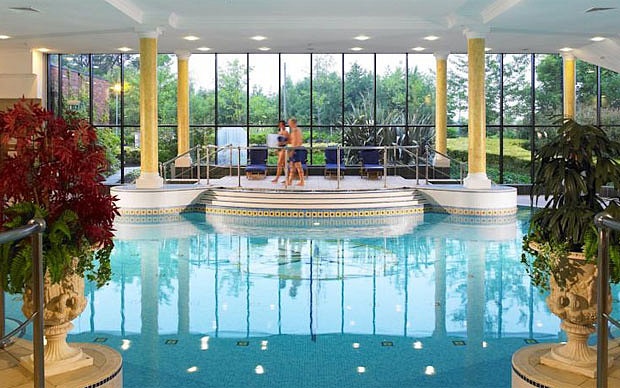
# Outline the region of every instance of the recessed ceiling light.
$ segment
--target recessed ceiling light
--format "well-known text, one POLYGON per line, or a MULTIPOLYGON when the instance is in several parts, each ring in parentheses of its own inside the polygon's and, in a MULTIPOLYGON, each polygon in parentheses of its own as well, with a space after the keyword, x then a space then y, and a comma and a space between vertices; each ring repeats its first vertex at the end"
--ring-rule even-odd
POLYGON ((592 41, 597 42, 605 40, 607 38, 600 36, 595 36, 589 39, 592 41))
POLYGON ((264 47, 259 47, 258 50, 263 51, 268 51, 272 49, 268 47, 266 47, 262 46, 264 47))
POLYGON ((267 37, 259 35, 257 35, 250 38, 256 41, 262 41, 267 39, 267 37))
POLYGON ((352 51, 361 51, 364 49, 361 47, 353 47, 349 49, 352 51))
POLYGON ((52 51, 48 48, 38 48, 37 50, 41 52, 46 53, 52 51))
POLYGON ((484 51, 485 49, 485 52, 491 51, 493 49, 489 47, 485 47, 484 51))
POLYGON ((564 47, 560 49, 559 50, 559 51, 564 52, 569 52, 573 50, 572 48, 568 47, 564 47))
POLYGON ((198 47, 197 50, 202 51, 209 51, 212 49, 208 47, 198 47))
POLYGON ((116 49, 122 52, 125 52, 132 51, 132 49, 128 47, 124 46, 122 47, 118 47, 120 48, 116 49))
POLYGON ((363 41, 370 39, 370 37, 362 34, 360 35, 359 35, 353 38, 356 40, 363 41))
POLYGON ((418 46, 417 47, 413 47, 412 50, 420 52, 418 51, 424 51, 425 49, 424 47, 418 46))
POLYGON ((427 36, 423 38, 424 40, 433 41, 439 39, 439 37, 438 36, 430 35, 428 36, 427 36))
POLYGON ((10 36, 6 35, 0 35, 0 40, 5 40, 10 38, 10 36))
POLYGON ((201 39, 198 37, 193 35, 189 35, 182 38, 189 41, 195 41, 201 39))

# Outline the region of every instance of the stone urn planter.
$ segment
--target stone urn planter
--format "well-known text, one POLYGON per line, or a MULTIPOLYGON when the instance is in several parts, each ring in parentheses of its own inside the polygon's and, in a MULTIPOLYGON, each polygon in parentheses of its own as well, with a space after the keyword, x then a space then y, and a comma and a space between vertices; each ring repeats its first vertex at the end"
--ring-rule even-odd
MULTIPOLYGON (((45 375, 50 376, 93 365, 93 359, 84 353, 80 348, 71 346, 66 342, 67 334, 73 327, 72 321, 84 311, 87 302, 84 293, 84 278, 74 273, 63 278, 60 283, 53 284, 48 275, 45 276, 44 289, 44 331, 46 342, 44 353, 45 367, 45 375)), ((34 306, 31 289, 27 287, 23 297, 22 312, 29 317, 34 311, 34 306)), ((21 363, 28 370, 33 371, 33 355, 22 358, 21 363)))
MULTIPOLYGON (((597 281, 598 271, 595 263, 586 262, 584 255, 580 253, 571 252, 568 257, 567 263, 577 268, 577 275, 567 281, 563 288, 558 285, 554 277, 550 276, 550 293, 546 300, 549 310, 562 320, 560 327, 567 334, 567 342, 553 347, 549 352, 540 358, 541 363, 548 366, 584 375, 591 378, 596 377, 596 363, 597 357, 595 348, 588 346, 588 338, 595 330, 594 324, 597 319, 597 281)), ((611 313, 612 299, 610 289, 607 290, 606 313, 611 313)), ((614 360, 610 359, 610 366, 614 360)))

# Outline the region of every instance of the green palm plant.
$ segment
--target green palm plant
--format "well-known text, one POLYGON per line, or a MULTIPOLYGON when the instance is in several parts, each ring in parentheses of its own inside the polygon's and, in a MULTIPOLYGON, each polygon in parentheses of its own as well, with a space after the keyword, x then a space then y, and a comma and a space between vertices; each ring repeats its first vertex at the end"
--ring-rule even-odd
MULTIPOLYGON (((620 207, 617 199, 602 198, 599 188, 610 183, 616 190, 620 185, 620 166, 615 158, 620 157, 620 143, 610 139, 601 128, 591 125, 582 125, 571 119, 562 119, 556 136, 538 150, 534 160, 538 165, 532 187, 532 196, 542 196, 548 203, 534 214, 530 222, 530 228, 524 239, 522 262, 525 264, 534 284, 546 289, 551 275, 561 287, 578 274, 580 269, 567 265, 568 252, 583 252, 588 260, 595 260, 597 250, 597 234, 593 216, 605 209, 615 216, 620 216, 620 207)), ((620 281, 620 247, 618 236, 613 236, 611 248, 611 281, 616 283, 620 281)))

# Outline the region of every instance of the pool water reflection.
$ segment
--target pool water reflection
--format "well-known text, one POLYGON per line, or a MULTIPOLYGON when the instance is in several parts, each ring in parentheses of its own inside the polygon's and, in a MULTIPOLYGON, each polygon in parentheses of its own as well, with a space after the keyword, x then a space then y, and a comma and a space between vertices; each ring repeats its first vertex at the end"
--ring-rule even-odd
POLYGON ((89 306, 75 323, 71 341, 103 341, 122 352, 125 360, 125 386, 167 386, 173 378, 178 386, 488 386, 510 386, 510 353, 527 342, 557 340, 560 321, 548 312, 542 295, 531 285, 520 261, 522 236, 527 226, 529 210, 520 210, 516 218, 476 224, 453 216, 430 214, 369 220, 291 219, 264 219, 218 216, 188 215, 168 223, 119 223, 112 260, 113 280, 99 291, 87 284, 89 306))

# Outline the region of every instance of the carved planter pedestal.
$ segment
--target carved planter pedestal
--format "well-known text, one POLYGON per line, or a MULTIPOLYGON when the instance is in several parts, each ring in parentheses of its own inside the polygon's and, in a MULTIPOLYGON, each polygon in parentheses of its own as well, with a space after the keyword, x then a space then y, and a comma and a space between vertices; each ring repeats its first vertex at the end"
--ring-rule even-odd
MULTIPOLYGON (((594 325, 596 321, 597 303, 597 279, 598 273, 596 264, 586 262, 582 253, 570 253, 568 261, 569 265, 574 265, 579 269, 578 274, 574 279, 567 280, 564 290, 560 287, 552 276, 550 280, 550 293, 546 300, 548 306, 553 314, 562 319, 561 328, 567 334, 567 342, 552 347, 550 351, 540 357, 541 364, 583 375, 592 378, 596 377, 596 362, 597 358, 595 348, 588 346, 588 337, 596 331, 594 325)), ((610 314, 612 300, 610 290, 607 290, 606 312, 610 314)), ((609 358, 610 367, 614 359, 609 358)))
MULTIPOLYGON (((86 299, 84 295, 84 279, 77 275, 73 274, 67 276, 57 284, 51 284, 49 276, 45 275, 44 294, 44 331, 46 342, 44 353, 45 367, 45 376, 51 376, 62 373, 93 365, 93 359, 84 353, 80 348, 70 346, 66 341, 67 334, 73 327, 71 321, 82 313, 86 305, 86 299)), ((30 316, 34 309, 31 290, 27 289, 23 296, 24 301, 22 311, 26 316, 30 316)), ((21 365, 30 371, 33 371, 33 355, 21 358, 21 365)))

